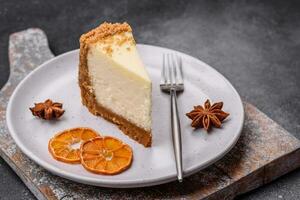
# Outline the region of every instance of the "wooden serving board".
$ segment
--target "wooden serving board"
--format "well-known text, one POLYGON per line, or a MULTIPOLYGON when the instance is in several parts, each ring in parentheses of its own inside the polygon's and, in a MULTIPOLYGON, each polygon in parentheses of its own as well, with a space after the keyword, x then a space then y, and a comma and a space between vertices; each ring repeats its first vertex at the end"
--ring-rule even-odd
POLYGON ((245 111, 245 123, 242 134, 236 146, 221 160, 207 168, 185 179, 183 183, 174 182, 158 186, 132 189, 113 189, 90 186, 76 183, 53 175, 37 165, 23 154, 16 145, 9 134, 6 123, 6 109, 8 101, 13 91, 19 82, 31 71, 44 62, 54 57, 49 48, 46 36, 42 30, 38 29, 28 29, 21 32, 15 33, 10 36, 9 43, 10 76, 8 82, 2 89, 0 93, 0 154, 4 159, 19 176, 27 186, 38 199, 117 199, 179 199, 183 198, 190 199, 225 199, 229 200, 238 195, 254 189, 275 179, 299 167, 300 165, 300 141, 285 130, 252 105, 246 102, 244 103, 245 111))

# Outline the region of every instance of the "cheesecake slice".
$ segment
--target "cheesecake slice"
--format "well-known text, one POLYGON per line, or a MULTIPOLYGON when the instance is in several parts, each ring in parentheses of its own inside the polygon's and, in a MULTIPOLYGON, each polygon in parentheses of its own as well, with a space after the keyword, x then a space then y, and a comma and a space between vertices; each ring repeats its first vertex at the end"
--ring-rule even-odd
POLYGON ((80 41, 79 85, 81 90, 82 103, 87 107, 92 114, 100 116, 116 124, 126 135, 147 147, 151 146, 152 135, 151 134, 151 81, 137 51, 131 28, 127 23, 105 23, 81 36, 80 41))

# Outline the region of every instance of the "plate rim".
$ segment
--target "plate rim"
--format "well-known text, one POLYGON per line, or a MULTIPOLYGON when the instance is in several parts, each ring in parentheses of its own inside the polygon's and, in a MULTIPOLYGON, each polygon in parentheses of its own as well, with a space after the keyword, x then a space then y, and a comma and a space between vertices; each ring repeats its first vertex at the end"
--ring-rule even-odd
MULTIPOLYGON (((173 181, 177 179, 176 173, 160 177, 161 178, 152 179, 144 180, 146 179, 123 180, 104 180, 88 177, 84 177, 71 173, 47 163, 34 154, 29 150, 23 144, 19 139, 14 128, 12 120, 11 113, 12 105, 16 98, 15 97, 18 92, 24 84, 32 75, 46 66, 51 62, 62 57, 75 53, 79 51, 79 49, 75 49, 64 53, 54 57, 38 66, 28 74, 27 74, 25 78, 19 82, 17 86, 14 90, 9 100, 6 111, 6 121, 9 132, 15 142, 22 152, 37 164, 41 167, 54 174, 64 178, 85 184, 104 187, 117 188, 130 188, 152 186, 161 184, 173 181)), ((244 123, 245 116, 243 103, 239 94, 237 91, 228 79, 214 68, 197 58, 179 51, 167 48, 154 45, 144 44, 137 44, 137 47, 159 48, 165 51, 171 51, 176 52, 186 57, 197 61, 214 71, 220 77, 224 80, 235 94, 240 102, 242 115, 237 132, 238 132, 233 139, 233 142, 223 151, 222 151, 213 158, 207 161, 200 166, 195 166, 188 170, 184 172, 184 178, 199 171, 205 168, 214 163, 220 159, 224 156, 234 147, 238 140, 241 134, 244 123)))

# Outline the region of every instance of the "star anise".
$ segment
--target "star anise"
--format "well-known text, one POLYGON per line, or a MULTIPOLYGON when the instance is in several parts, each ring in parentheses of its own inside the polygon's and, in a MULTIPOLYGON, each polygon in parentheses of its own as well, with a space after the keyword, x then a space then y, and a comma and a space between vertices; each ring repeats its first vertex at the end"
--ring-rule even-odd
POLYGON ((208 131, 211 127, 213 125, 218 128, 222 127, 221 126, 222 121, 229 116, 229 115, 230 114, 223 111, 222 112, 223 102, 219 102, 215 103, 211 106, 210 102, 207 98, 203 108, 201 105, 195 106, 194 105, 194 110, 193 110, 185 115, 191 119, 192 119, 192 121, 191 126, 195 128, 203 127, 204 129, 208 131))
POLYGON ((54 102, 48 98, 45 102, 35 103, 35 106, 30 108, 31 111, 33 115, 46 120, 57 119, 63 115, 65 111, 61 108, 64 106, 60 103, 56 102, 54 102))

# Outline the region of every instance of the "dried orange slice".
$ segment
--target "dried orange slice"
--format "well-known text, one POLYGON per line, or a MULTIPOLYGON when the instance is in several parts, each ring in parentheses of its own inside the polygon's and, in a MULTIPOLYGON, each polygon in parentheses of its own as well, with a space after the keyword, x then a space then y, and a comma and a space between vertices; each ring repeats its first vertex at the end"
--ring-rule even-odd
POLYGON ((85 169, 94 173, 101 174, 111 175, 120 173, 130 167, 133 157, 133 153, 131 147, 119 140, 115 138, 108 136, 103 137, 98 137, 87 141, 82 143, 80 151, 81 163, 85 169))
POLYGON ((69 129, 58 133, 49 141, 48 148, 49 151, 55 159, 63 162, 76 164, 74 163, 80 163, 80 143, 93 138, 94 138, 98 136, 97 132, 92 129, 88 128, 81 127, 77 128, 69 129))

